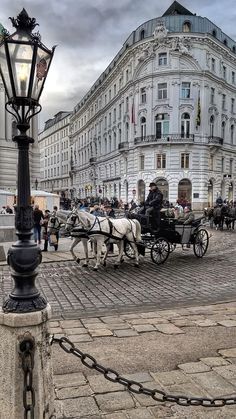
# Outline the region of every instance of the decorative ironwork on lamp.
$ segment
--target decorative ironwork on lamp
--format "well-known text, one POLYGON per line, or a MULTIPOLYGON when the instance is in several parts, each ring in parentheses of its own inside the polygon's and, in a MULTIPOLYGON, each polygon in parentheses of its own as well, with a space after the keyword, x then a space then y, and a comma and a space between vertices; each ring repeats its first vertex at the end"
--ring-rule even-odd
POLYGON ((39 33, 31 33, 37 25, 35 18, 30 18, 24 8, 16 18, 10 18, 13 26, 17 30, 11 35, 5 30, 0 46, 0 72, 8 100, 5 106, 7 111, 15 117, 20 135, 16 135, 13 139, 18 145, 18 196, 15 221, 16 233, 19 239, 8 251, 8 260, 14 281, 14 288, 9 297, 4 303, 3 310, 7 312, 27 312, 41 310, 46 307, 46 301, 40 294, 35 285, 35 279, 37 275, 36 269, 41 261, 41 250, 31 239, 33 224, 33 211, 30 199, 29 145, 35 140, 25 134, 30 127, 30 120, 42 110, 39 101, 53 56, 55 47, 50 50, 43 44, 39 33))

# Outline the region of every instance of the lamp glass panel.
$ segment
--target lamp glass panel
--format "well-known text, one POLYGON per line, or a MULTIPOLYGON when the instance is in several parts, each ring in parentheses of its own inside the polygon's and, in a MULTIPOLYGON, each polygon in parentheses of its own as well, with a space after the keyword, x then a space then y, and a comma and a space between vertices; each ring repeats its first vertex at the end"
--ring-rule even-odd
POLYGON ((12 70, 16 93, 16 97, 27 97, 32 63, 33 50, 33 46, 25 43, 17 44, 19 43, 9 43, 9 50, 12 70))
POLYGON ((12 97, 13 96, 10 78, 9 73, 6 56, 5 47, 5 42, 3 42, 0 46, 0 69, 2 78, 5 85, 6 92, 8 99, 12 97))
POLYGON ((45 50, 40 47, 38 47, 37 52, 36 63, 34 71, 33 85, 31 98, 38 102, 40 97, 45 80, 47 76, 48 71, 52 57, 52 53, 45 50))

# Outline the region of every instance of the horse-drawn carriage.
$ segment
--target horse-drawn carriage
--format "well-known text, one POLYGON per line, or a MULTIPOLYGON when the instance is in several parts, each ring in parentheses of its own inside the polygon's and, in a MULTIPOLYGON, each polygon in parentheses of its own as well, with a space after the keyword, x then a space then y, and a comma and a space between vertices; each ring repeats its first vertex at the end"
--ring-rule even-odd
MULTIPOLYGON (((180 224, 177 219, 167 217, 161 218, 160 227, 155 229, 153 225, 147 225, 144 216, 139 217, 139 213, 133 216, 141 222, 142 242, 138 244, 138 248, 141 254, 144 255, 146 250, 150 251, 152 261, 157 264, 163 264, 168 258, 170 253, 175 249, 177 244, 180 244, 183 249, 185 245, 188 249, 192 245, 195 256, 201 258, 204 256, 207 250, 209 242, 209 236, 207 231, 202 223, 204 217, 198 218, 191 223, 186 225, 182 223, 180 224)), ((133 252, 128 242, 127 241, 125 248, 126 257, 133 258, 133 252)))

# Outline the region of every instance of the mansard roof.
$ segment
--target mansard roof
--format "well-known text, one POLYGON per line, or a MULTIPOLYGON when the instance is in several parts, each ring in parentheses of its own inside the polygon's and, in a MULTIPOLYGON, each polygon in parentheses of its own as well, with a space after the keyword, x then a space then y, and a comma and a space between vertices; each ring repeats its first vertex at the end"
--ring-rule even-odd
POLYGON ((174 1, 171 5, 165 12, 162 16, 177 15, 194 15, 189 10, 184 7, 179 3, 176 1, 174 1))

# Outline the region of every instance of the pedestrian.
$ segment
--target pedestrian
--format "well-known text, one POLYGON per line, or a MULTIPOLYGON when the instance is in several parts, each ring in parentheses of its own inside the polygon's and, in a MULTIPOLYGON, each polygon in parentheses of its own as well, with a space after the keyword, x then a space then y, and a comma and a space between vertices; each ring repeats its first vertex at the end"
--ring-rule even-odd
MULTIPOLYGON (((54 233, 53 233, 55 238, 54 242, 51 242, 51 245, 53 245, 56 252, 58 250, 59 234, 59 228, 57 231, 56 229, 54 233)), ((58 207, 56 206, 53 207, 52 215, 57 216, 58 207)))
POLYGON ((6 213, 9 214, 13 214, 13 210, 11 209, 9 205, 7 205, 6 209, 6 213))
POLYGON ((48 251, 48 244, 49 240, 48 233, 48 224, 50 216, 50 212, 49 210, 45 210, 43 223, 42 224, 42 232, 44 243, 44 247, 42 251, 48 251))
POLYGON ((34 237, 35 243, 41 244, 41 228, 44 218, 43 212, 39 209, 39 205, 36 204, 33 211, 33 215, 34 231, 34 237))
POLYGON ((6 214, 6 207, 4 206, 2 206, 2 210, 1 208, 0 214, 6 214))
POLYGON ((104 213, 104 212, 98 204, 95 204, 92 210, 90 211, 91 213, 92 214, 96 216, 105 216, 104 213))

